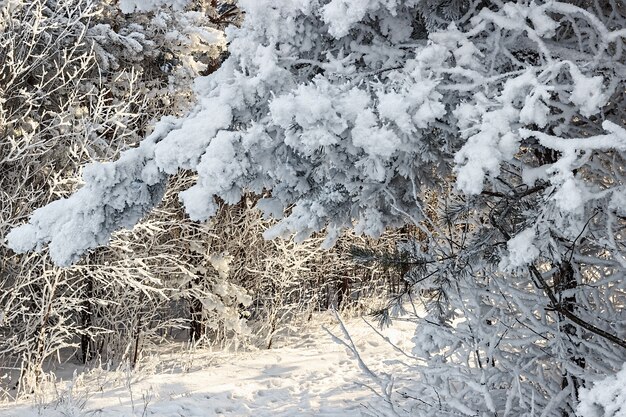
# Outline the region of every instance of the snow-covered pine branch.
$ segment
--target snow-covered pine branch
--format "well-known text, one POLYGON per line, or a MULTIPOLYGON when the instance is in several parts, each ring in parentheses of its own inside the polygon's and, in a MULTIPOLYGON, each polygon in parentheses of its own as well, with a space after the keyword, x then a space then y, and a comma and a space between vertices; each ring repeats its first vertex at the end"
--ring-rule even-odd
MULTIPOLYGON (((34 212, 29 224, 9 234, 10 245, 21 252, 51 243, 53 260, 63 266, 75 261, 86 250, 104 244, 114 229, 132 226, 159 198, 159 192, 149 188, 181 169, 195 170, 199 177, 196 185, 180 194, 190 216, 201 221, 215 214, 215 195, 230 204, 238 201, 244 191, 272 190, 272 197, 258 204, 265 213, 279 218, 287 206, 292 212, 266 236, 284 236, 296 231, 298 240, 326 227, 330 244, 341 228, 350 227, 377 236, 387 227, 422 217, 409 190, 440 183, 455 172, 460 190, 477 195, 491 179, 499 175, 502 164, 514 162, 528 146, 552 149, 545 139, 535 146, 527 128, 535 127, 561 136, 566 144, 569 137, 604 133, 597 114, 613 119, 613 130, 605 137, 602 150, 621 147, 619 120, 623 65, 621 61, 622 31, 610 29, 621 22, 612 16, 610 22, 578 6, 564 2, 526 3, 509 2, 464 17, 423 40, 415 29, 418 1, 363 1, 349 4, 337 0, 272 3, 241 1, 247 18, 241 28, 229 28, 230 57, 216 73, 196 80, 197 107, 180 120, 164 120, 139 148, 127 151, 119 161, 94 165, 86 170, 85 187, 73 197, 34 212)), ((564 175, 576 168, 562 156, 558 176, 552 168, 532 176, 533 181, 551 177, 556 188, 574 199, 581 195, 584 180, 565 181, 564 175)), ((522 174, 531 168, 517 163, 522 174)))

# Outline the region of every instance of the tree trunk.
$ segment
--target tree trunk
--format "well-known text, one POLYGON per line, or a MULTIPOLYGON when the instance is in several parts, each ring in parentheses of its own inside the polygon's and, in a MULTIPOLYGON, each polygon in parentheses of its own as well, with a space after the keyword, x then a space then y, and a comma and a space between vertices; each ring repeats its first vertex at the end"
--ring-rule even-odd
POLYGON ((93 314, 91 301, 93 297, 93 281, 90 277, 87 281, 87 285, 85 293, 85 297, 83 303, 83 309, 81 312, 81 324, 82 330, 80 346, 81 350, 81 360, 84 365, 95 356, 94 348, 92 336, 90 333, 93 322, 92 316, 93 314))
MULTIPOLYGON (((576 308, 576 296, 572 295, 562 298, 563 292, 574 289, 578 286, 574 270, 570 262, 565 261, 559 265, 559 272, 555 274, 554 281, 555 292, 559 298, 564 308, 568 311, 574 313, 576 308)), ((562 378, 561 384, 561 388, 564 389, 569 386, 571 380, 573 385, 573 389, 577 399, 580 386, 580 382, 577 377, 569 374, 565 371, 562 378)), ((584 357, 577 356, 575 353, 575 347, 570 347, 567 352, 572 354, 569 359, 578 366, 584 369, 586 364, 584 357)), ((568 322, 563 325, 563 329, 568 338, 576 337, 577 327, 573 324, 568 322)), ((575 414, 570 414, 570 411, 564 409, 562 412, 562 417, 568 417, 575 414)), ((578 346, 578 343, 574 343, 574 346, 578 346)))
POLYGON ((345 301, 348 299, 349 289, 349 280, 348 276, 343 276, 340 281, 337 296, 337 310, 340 310, 343 303, 345 301))
MULTIPOLYGON (((192 296, 190 303, 190 342, 194 343, 200 340, 204 335, 205 329, 204 329, 202 317, 203 317, 203 306, 201 300, 198 299, 192 296)), ((198 278, 193 280, 190 284, 190 288, 200 285, 200 278, 198 278)))

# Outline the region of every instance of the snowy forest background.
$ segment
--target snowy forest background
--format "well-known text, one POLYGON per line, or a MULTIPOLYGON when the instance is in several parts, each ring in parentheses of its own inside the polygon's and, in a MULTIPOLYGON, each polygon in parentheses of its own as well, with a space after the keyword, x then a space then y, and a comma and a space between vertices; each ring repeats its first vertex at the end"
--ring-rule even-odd
POLYGON ((390 415, 451 416, 626 416, 626 284, 626 187, 626 3, 621 0, 119 0, 0 0, 0 316, 0 395, 6 400, 32 395, 46 379, 57 362, 137 365, 144 352, 167 343, 186 341, 195 346, 271 347, 275 335, 315 319, 315 313, 333 308, 349 314, 375 313, 384 325, 398 316, 413 322, 412 349, 403 352, 402 393, 394 388, 394 375, 373 375, 390 415))

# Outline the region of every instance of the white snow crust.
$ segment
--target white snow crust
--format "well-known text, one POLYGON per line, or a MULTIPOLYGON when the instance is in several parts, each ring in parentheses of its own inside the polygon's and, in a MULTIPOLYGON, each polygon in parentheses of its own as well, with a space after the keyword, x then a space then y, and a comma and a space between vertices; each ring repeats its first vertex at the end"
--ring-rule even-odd
MULTIPOLYGON (((273 349, 238 353, 204 350, 176 352, 175 346, 164 347, 151 361, 159 363, 161 370, 155 374, 140 370, 132 374, 94 370, 81 377, 71 376, 78 368, 70 364, 64 365, 56 374, 74 381, 57 382, 47 395, 48 400, 37 405, 27 399, 17 404, 0 404, 0 417, 58 417, 77 416, 122 417, 156 416, 163 417, 210 417, 215 416, 248 417, 293 417, 297 416, 340 417, 359 417, 369 410, 385 408, 382 400, 366 387, 371 381, 359 368, 352 353, 334 341, 318 324, 297 336, 283 337, 273 349)), ((368 366, 375 370, 386 367, 401 356, 359 318, 346 323, 351 335, 368 366)), ((394 344, 407 348, 411 342, 412 324, 400 323, 382 331, 394 344)), ((333 334, 341 335, 338 325, 330 323, 330 316, 321 319, 333 334)))

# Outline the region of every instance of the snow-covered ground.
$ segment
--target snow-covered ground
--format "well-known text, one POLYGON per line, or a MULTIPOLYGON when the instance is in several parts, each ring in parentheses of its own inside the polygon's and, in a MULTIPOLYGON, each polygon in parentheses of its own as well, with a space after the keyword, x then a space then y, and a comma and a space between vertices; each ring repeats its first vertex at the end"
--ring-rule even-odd
MULTIPOLYGON (((163 351, 152 359, 153 367, 161 371, 150 372, 147 365, 137 373, 95 370, 74 378, 74 383, 63 381, 53 384, 46 394, 26 401, 0 405, 0 417, 25 417, 38 416, 61 417, 98 416, 102 417, 149 416, 195 417, 226 416, 284 417, 301 416, 342 416, 382 415, 385 402, 372 391, 377 386, 358 365, 353 354, 345 347, 335 341, 319 324, 301 332, 298 336, 284 337, 273 349, 233 353, 204 351, 168 353, 163 351)), ((347 327, 366 365, 374 371, 388 370, 400 365, 400 354, 360 319, 347 321, 347 327)), ((408 347, 412 333, 410 324, 396 323, 393 327, 383 330, 384 334, 396 345, 408 347)), ((336 335, 341 336, 339 325, 327 318, 326 328, 336 335)))

